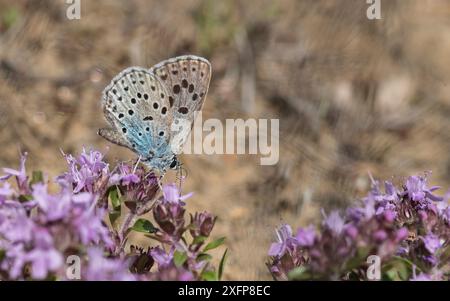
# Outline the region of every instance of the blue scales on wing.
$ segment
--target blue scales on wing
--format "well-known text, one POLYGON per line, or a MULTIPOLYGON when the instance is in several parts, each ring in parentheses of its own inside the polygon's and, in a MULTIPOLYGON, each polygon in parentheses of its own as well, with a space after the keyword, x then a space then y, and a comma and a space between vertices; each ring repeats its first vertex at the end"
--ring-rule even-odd
POLYGON ((170 125, 173 117, 168 97, 168 93, 158 78, 153 75, 145 69, 137 67, 131 67, 124 70, 112 80, 111 84, 107 86, 103 92, 102 103, 105 116, 111 127, 99 130, 99 134, 106 139, 119 145, 127 147, 135 152, 146 162, 153 168, 161 170, 170 160, 172 156, 169 145, 170 137, 170 125))

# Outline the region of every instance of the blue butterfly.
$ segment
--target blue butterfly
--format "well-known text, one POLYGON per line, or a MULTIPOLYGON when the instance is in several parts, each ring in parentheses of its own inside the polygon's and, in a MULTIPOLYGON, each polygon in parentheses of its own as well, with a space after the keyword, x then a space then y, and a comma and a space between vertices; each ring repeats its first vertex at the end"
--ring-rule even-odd
POLYGON ((104 90, 102 98, 102 105, 105 117, 111 127, 99 129, 98 134, 109 141, 128 148, 135 152, 146 165, 163 175, 168 168, 176 169, 179 164, 176 156, 181 149, 192 127, 196 112, 201 111, 208 89, 211 76, 211 66, 208 60, 197 56, 187 55, 173 58, 163 61, 149 69, 138 67, 131 67, 120 72, 104 90))

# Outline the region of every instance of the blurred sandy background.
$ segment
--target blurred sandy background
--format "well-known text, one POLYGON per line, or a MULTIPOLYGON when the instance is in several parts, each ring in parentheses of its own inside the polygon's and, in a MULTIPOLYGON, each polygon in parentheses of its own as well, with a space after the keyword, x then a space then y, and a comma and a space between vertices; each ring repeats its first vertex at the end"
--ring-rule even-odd
POLYGON ((396 183, 409 174, 432 170, 432 184, 450 187, 450 0, 382 0, 382 20, 369 21, 366 17, 366 0, 211 1, 207 0, 153 1, 82 0, 81 20, 68 20, 65 15, 67 6, 63 0, 34 1, 0 0, 0 166, 18 166, 19 149, 30 152, 28 169, 44 169, 54 176, 66 167, 59 149, 77 154, 83 146, 105 149, 109 146, 108 161, 134 159, 132 152, 108 143, 96 135, 96 129, 105 125, 100 106, 100 92, 117 72, 131 65, 149 66, 172 56, 189 53, 207 57, 213 65, 213 78, 204 109, 204 118, 280 118, 280 163, 275 166, 259 166, 259 156, 218 156, 192 155, 181 157, 189 173, 184 190, 196 192, 188 205, 192 209, 208 210, 220 216, 215 231, 216 236, 227 235, 230 256, 224 277, 236 280, 271 279, 264 265, 266 253, 274 234, 274 227, 285 221, 299 227, 315 221, 320 207, 331 208, 342 207, 368 191, 368 172, 381 179, 394 177, 396 183))

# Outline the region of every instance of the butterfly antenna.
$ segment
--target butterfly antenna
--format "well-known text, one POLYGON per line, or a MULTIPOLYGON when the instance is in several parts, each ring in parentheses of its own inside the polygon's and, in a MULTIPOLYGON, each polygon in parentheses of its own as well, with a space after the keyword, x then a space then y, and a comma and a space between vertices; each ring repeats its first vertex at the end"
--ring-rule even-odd
POLYGON ((162 184, 162 180, 165 174, 164 173, 160 175, 157 179, 157 183, 161 191, 163 191, 162 184))
POLYGON ((181 197, 181 191, 182 181, 182 177, 181 164, 180 164, 177 169, 177 179, 179 182, 179 191, 181 197))
POLYGON ((181 176, 182 180, 183 179, 187 178, 188 174, 188 170, 182 166, 180 166, 181 176), (184 172, 184 176, 183 174, 184 172))

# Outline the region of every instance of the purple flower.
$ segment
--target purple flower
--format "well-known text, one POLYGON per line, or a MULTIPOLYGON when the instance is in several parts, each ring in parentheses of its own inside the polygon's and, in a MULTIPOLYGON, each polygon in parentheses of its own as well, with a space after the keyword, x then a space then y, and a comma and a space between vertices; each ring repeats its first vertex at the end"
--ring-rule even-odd
POLYGON ((158 265, 158 268, 162 268, 171 265, 171 264, 173 260, 173 256, 175 249, 173 249, 168 253, 165 252, 165 250, 158 246, 150 250, 150 254, 158 265))
POLYGON ((18 243, 20 244, 10 244, 5 250, 5 257, 2 261, 0 266, 2 270, 7 271, 10 279, 19 279, 22 273, 24 265, 26 264, 26 253, 24 249, 24 244, 18 243))
POLYGON ((0 181, 5 181, 9 179, 10 177, 15 176, 16 178, 17 184, 19 189, 21 193, 25 193, 24 194, 28 192, 28 177, 26 174, 25 164, 27 156, 26 152, 21 155, 20 161, 20 165, 19 170, 16 170, 8 168, 3 168, 3 172, 7 175, 0 177, 0 181))
POLYGON ((391 223, 394 222, 395 219, 397 214, 394 210, 388 209, 384 211, 384 218, 387 222, 391 223))
POLYGON ((422 237, 422 240, 426 249, 427 249, 430 254, 434 255, 438 249, 442 246, 441 242, 438 236, 432 233, 430 233, 425 236, 426 237, 422 237))
POLYGON ((407 246, 400 246, 397 251, 396 254, 396 255, 401 256, 408 256, 409 251, 409 247, 407 246))
POLYGON ((40 211, 37 217, 42 223, 52 222, 63 220, 72 227, 65 229, 68 231, 82 243, 86 245, 93 243, 97 244, 102 243, 108 247, 112 247, 112 241, 109 230, 103 222, 106 213, 106 209, 96 208, 97 197, 93 194, 88 192, 80 192, 74 195, 69 188, 63 186, 59 193, 55 195, 48 194, 47 189, 47 185, 39 183, 33 186, 33 196, 37 203, 40 211))
POLYGON ((384 200, 388 201, 395 202, 399 201, 399 193, 398 191, 392 183, 388 181, 385 181, 385 194, 383 198, 384 200))
POLYGON ((337 236, 341 233, 344 228, 345 223, 338 211, 332 211, 328 216, 326 215, 324 210, 322 210, 322 214, 324 218, 323 225, 328 229, 335 233, 337 236))
POLYGON ((300 247, 309 247, 313 245, 315 237, 316 237, 315 230, 314 226, 310 225, 309 227, 305 228, 299 228, 297 231, 296 237, 297 242, 300 247))
POLYGON ((366 198, 366 199, 370 199, 374 201, 381 201, 383 198, 382 194, 379 187, 379 182, 373 178, 373 177, 369 172, 369 177, 371 181, 371 189, 366 198))
POLYGON ((163 232, 170 236, 171 240, 175 241, 179 239, 181 234, 184 230, 185 221, 184 216, 185 210, 180 203, 171 203, 162 201, 157 204, 153 210, 153 215, 155 220, 160 227, 163 232))
POLYGON ((384 195, 381 191, 380 187, 379 182, 374 179, 370 173, 369 176, 371 180, 371 190, 368 195, 364 200, 369 200, 375 203, 379 203, 385 204, 388 202, 397 202, 399 199, 399 193, 398 191, 392 183, 388 181, 385 181, 384 185, 385 189, 384 195))
POLYGON ((376 214, 375 201, 375 200, 371 198, 367 198, 364 200, 364 205, 361 207, 351 207, 347 209, 347 214, 350 220, 351 220, 356 223, 360 222, 361 220, 365 220, 369 219, 376 214))
POLYGON ((57 271, 61 266, 63 262, 62 256, 57 250, 53 249, 34 249, 28 253, 25 259, 31 263, 31 274, 33 279, 45 279, 50 271, 57 271))
POLYGON ((448 206, 447 202, 440 202, 438 203, 437 204, 437 210, 440 216, 448 223, 450 223, 450 206, 448 206))
POLYGON ((103 154, 97 151, 89 151, 88 153, 84 147, 82 152, 78 158, 76 158, 71 155, 64 154, 69 168, 69 171, 56 179, 59 181, 66 181, 73 184, 75 193, 82 191, 95 192, 99 191, 101 192, 107 184, 110 175, 108 164, 103 161, 103 154))
POLYGON ((201 236, 208 237, 210 234, 214 226, 216 218, 211 214, 205 211, 200 213, 196 212, 194 216, 191 215, 191 222, 192 226, 190 230, 191 235, 194 237, 201 236))
POLYGON ((150 280, 157 281, 192 281, 196 280, 193 274, 189 271, 181 267, 177 267, 173 265, 169 265, 171 266, 166 266, 156 272, 151 274, 150 279, 150 280))
POLYGON ((0 249, 5 250, 5 257, 0 263, 0 269, 5 270, 11 279, 15 279, 19 278, 26 262, 27 251, 24 246, 32 244, 33 235, 35 227, 35 224, 29 219, 25 210, 20 203, 13 201, 5 201, 0 207, 0 249))
POLYGON ((414 276, 414 277, 409 280, 411 281, 432 281, 432 279, 430 275, 423 273, 418 274, 420 275, 414 276))
POLYGON ((107 247, 111 249, 113 247, 113 243, 110 232, 106 225, 104 224, 103 219, 107 212, 105 209, 92 207, 88 210, 84 210, 80 211, 80 215, 74 218, 72 222, 72 226, 79 239, 83 244, 87 245, 91 243, 98 244, 103 243, 107 247))
POLYGON ((441 212, 443 213, 441 213, 444 218, 444 219, 448 224, 450 221, 450 207, 448 207, 441 212))
POLYGON ((110 185, 118 184, 126 186, 133 184, 138 184, 140 181, 140 177, 132 170, 130 166, 123 163, 119 165, 118 170, 119 168, 119 173, 114 173, 111 177, 110 181, 110 185))
POLYGON ((63 192, 58 195, 49 195, 47 189, 47 184, 38 183, 33 186, 32 197, 37 202, 38 206, 45 216, 45 221, 55 221, 63 218, 67 215, 71 208, 71 192, 63 192))
POLYGON ((439 281, 443 280, 443 276, 442 272, 436 269, 432 269, 430 273, 424 273, 422 272, 418 275, 416 275, 416 269, 417 269, 415 265, 413 265, 413 267, 412 271, 413 277, 409 280, 412 281, 439 281))
POLYGON ((8 182, 4 182, 0 187, 0 205, 7 199, 15 193, 11 186, 8 182))
POLYGON ((62 265, 62 256, 54 247, 53 238, 47 230, 34 224, 29 220, 21 218, 16 221, 23 224, 19 231, 11 231, 8 236, 9 242, 6 247, 6 251, 5 255, 6 259, 2 264, 1 268, 9 271, 9 276, 13 279, 19 278, 25 264, 29 263, 31 267, 31 275, 33 279, 45 279, 49 273, 57 271, 62 265), (20 230, 24 230, 24 225, 26 228, 24 232, 20 232, 20 230))
POLYGON ((69 170, 52 181, 47 180, 31 184, 26 174, 25 166, 26 154, 22 156, 19 170, 3 169, 4 173, 0 179, 0 280, 51 279, 64 279, 65 272, 63 260, 63 255, 72 254, 80 256, 85 265, 82 269, 82 279, 87 280, 202 280, 201 271, 213 269, 207 259, 199 259, 201 244, 196 239, 191 243, 187 236, 190 230, 193 236, 209 236, 215 223, 215 217, 207 212, 198 212, 191 216, 191 223, 186 226, 184 201, 193 194, 182 195, 176 184, 164 185, 163 196, 157 200, 159 185, 155 175, 146 171, 144 167, 137 165, 133 168, 125 164, 121 164, 110 173, 108 164, 104 162, 102 153, 83 149, 82 153, 75 157, 69 154, 64 154, 69 170), (125 248, 132 220, 152 210, 158 228, 148 236, 159 244, 145 253, 135 254, 127 254, 125 248), (115 223, 110 219, 115 227, 110 229, 104 220, 110 208, 110 188, 118 188, 121 203, 129 208, 131 219, 117 219, 115 223), (175 249, 186 253, 187 258, 183 267, 176 267, 173 258, 175 249), (135 276, 130 273, 130 267, 140 276, 135 276), (56 183, 58 192, 50 192, 56 183), (11 179, 15 179, 18 185, 11 185, 11 179), (158 267, 153 267, 154 260, 158 263, 158 267))
POLYGON ((291 250, 295 247, 296 241, 294 237, 292 235, 292 229, 288 224, 284 224, 276 231, 278 242, 276 243, 272 243, 272 244, 267 255, 280 258, 288 251, 291 250))
POLYGON ((387 234, 384 230, 378 230, 374 232, 373 235, 374 240, 378 242, 381 242, 387 239, 388 235, 387 234))
POLYGON ((186 205, 183 201, 192 196, 193 194, 194 193, 189 193, 185 195, 182 196, 181 193, 176 185, 176 184, 171 183, 173 184, 167 184, 163 186, 163 198, 165 202, 177 204, 179 203, 182 205, 186 205))
MULTIPOLYGON (((354 262, 357 254, 364 254, 370 250, 371 254, 377 254, 383 258, 383 262, 388 262, 396 255, 421 265, 422 271, 420 275, 412 277, 412 280, 428 280, 449 279, 443 272, 448 260, 440 250, 445 243, 443 237, 449 236, 450 208, 446 202, 435 202, 443 199, 432 194, 438 187, 427 188, 426 178, 415 176, 407 179, 404 186, 404 192, 399 192, 391 182, 385 182, 385 193, 381 192, 377 182, 372 179, 372 189, 364 201, 362 206, 347 208, 344 218, 335 210, 328 215, 322 210, 322 226, 315 234, 314 229, 299 229, 294 246, 289 248, 289 239, 292 235, 289 226, 285 225, 279 235, 278 241, 271 245, 269 253, 272 257, 268 267, 274 277, 279 280, 288 279, 289 272, 296 267, 303 267, 306 273, 314 275, 314 279, 347 279, 360 278, 353 271, 348 269, 348 262, 352 262, 352 267, 365 264, 365 262, 354 262), (419 234, 419 241, 414 239, 414 233, 419 234), (422 237, 419 233, 429 233, 422 237)), ((302 274, 302 278, 307 274, 302 274)))
POLYGON ((444 198, 437 196, 433 195, 432 192, 440 188, 438 187, 427 188, 426 182, 427 182, 426 178, 417 176, 412 176, 407 179, 405 186, 406 186, 407 193, 410 199, 414 201, 424 201, 425 197, 429 198, 430 200, 437 201, 442 201, 444 198))
POLYGON ((34 279, 44 279, 51 272, 57 271, 61 267, 63 263, 63 259, 61 254, 53 247, 53 239, 49 232, 44 228, 36 228, 34 232, 34 249, 27 253, 24 260, 31 263, 31 274, 34 279))
POLYGON ((114 185, 120 186, 120 190, 122 193, 125 205, 134 213, 141 215, 146 213, 152 209, 156 196, 159 190, 158 180, 153 172, 148 173, 143 167, 136 166, 132 169, 129 165, 122 163, 112 173, 109 182, 110 187, 114 185))
POLYGON ((421 201, 425 198, 425 194, 424 190, 426 189, 425 181, 423 178, 416 176, 412 176, 408 178, 406 182, 406 186, 407 192, 412 201, 421 201))
POLYGON ((409 232, 407 228, 403 227, 399 229, 398 229, 395 236, 395 241, 398 242, 402 241, 403 240, 408 237, 409 232))
POLYGON ((28 242, 32 239, 32 235, 34 228, 34 222, 28 218, 26 211, 21 204, 15 201, 5 201, 0 207, 0 237, 1 237, 9 242, 28 242))
POLYGON ((84 275, 84 280, 95 281, 132 281, 136 279, 129 271, 128 265, 127 261, 124 261, 120 259, 113 259, 105 258, 102 250, 98 248, 90 248, 87 252, 89 260, 88 263, 87 270, 84 275))
POLYGON ((357 228, 353 225, 349 224, 351 225, 347 225, 345 229, 346 234, 352 239, 356 239, 357 236, 359 232, 357 228))
POLYGON ((140 181, 139 177, 135 174, 130 174, 123 176, 121 179, 121 184, 124 185, 136 184, 140 182, 140 181))

